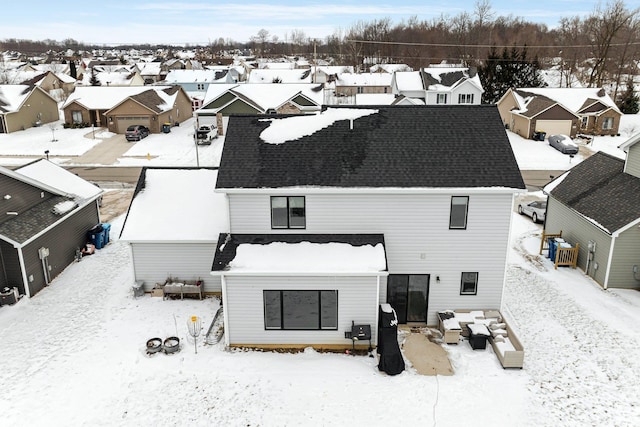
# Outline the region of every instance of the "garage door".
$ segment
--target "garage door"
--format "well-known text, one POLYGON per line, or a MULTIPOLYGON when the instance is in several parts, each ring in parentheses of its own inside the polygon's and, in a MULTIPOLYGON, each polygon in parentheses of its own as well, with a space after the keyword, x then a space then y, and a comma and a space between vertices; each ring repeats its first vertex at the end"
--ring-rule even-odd
POLYGON ((571 135, 572 120, 538 120, 536 123, 536 127, 535 131, 539 131, 546 132, 547 137, 550 135, 558 134, 562 134, 571 135))
POLYGON ((146 116, 139 117, 131 116, 124 117, 116 117, 117 123, 117 134, 124 134, 127 128, 132 125, 143 125, 150 128, 150 117, 146 116))

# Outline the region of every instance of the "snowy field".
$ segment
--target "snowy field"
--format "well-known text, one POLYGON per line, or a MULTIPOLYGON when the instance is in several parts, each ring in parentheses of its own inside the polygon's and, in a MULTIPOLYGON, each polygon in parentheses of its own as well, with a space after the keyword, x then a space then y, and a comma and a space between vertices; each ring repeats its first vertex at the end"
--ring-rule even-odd
MULTIPOLYGON (((206 330, 218 307, 217 299, 168 301, 146 295, 137 299, 132 296, 133 270, 129 248, 117 239, 95 254, 71 265, 37 296, 0 309, 0 341, 4 345, 0 367, 0 426, 178 426, 284 426, 402 425, 441 426, 640 426, 639 382, 640 362, 640 292, 602 289, 579 269, 554 269, 550 260, 538 255, 541 227, 514 213, 511 247, 502 311, 525 348, 525 362, 523 370, 503 370, 489 345, 486 350, 473 351, 467 342, 445 346, 456 374, 449 377, 419 376, 411 367, 394 378, 378 371, 375 358, 321 353, 311 350, 296 354, 225 350, 222 345, 206 346, 189 338, 186 323, 192 315, 201 316, 206 330), (144 345, 149 338, 179 336, 182 347, 178 354, 147 356, 144 345)), ((55 142, 51 142, 53 131, 45 126, 0 136, 0 165, 21 164, 49 149, 57 162, 71 161, 111 134, 79 130, 55 130, 55 142)), ((134 144, 116 164, 129 166, 196 165, 192 123, 185 122, 169 134, 154 135, 134 144)), ((569 158, 541 142, 527 141, 508 133, 521 169, 565 169, 569 158)), ((639 116, 625 116, 619 137, 599 137, 587 148, 622 155, 616 147, 630 136, 624 129, 640 129, 639 116)), ((222 140, 198 149, 201 166, 218 164, 222 140)), ((123 217, 112 222, 111 239, 118 237, 123 217)), ((572 164, 584 158, 577 155, 572 164)))
MULTIPOLYGON (((446 426, 637 426, 640 419, 639 351, 640 293, 633 291, 604 291, 577 269, 554 269, 550 260, 537 255, 541 228, 527 218, 514 214, 513 237, 503 311, 526 350, 523 370, 503 370, 491 348, 473 351, 467 342, 445 346, 456 374, 449 377, 419 376, 411 367, 394 378, 378 371, 374 357, 324 354, 309 349, 297 355, 254 351, 226 351, 222 345, 208 346, 197 340, 197 354, 186 323, 192 315, 201 316, 206 330, 218 306, 217 299, 164 301, 147 295, 136 299, 131 294, 133 275, 129 249, 117 239, 94 255, 70 266, 33 299, 22 299, 17 305, 0 307, 0 339, 4 346, 0 370, 2 426, 184 425, 201 426, 397 425, 446 426), (144 345, 149 338, 179 336, 182 348, 178 354, 147 356, 144 345)), ((114 221, 111 236, 118 236, 122 218, 114 221)))

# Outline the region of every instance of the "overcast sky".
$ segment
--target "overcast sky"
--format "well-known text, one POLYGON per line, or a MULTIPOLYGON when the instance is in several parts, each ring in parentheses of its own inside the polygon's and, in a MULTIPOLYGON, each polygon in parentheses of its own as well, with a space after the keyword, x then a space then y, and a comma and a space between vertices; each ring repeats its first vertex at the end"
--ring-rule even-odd
MULTIPOLYGON (((60 41, 69 38, 86 43, 114 44, 135 43, 206 44, 221 37, 241 42, 247 41, 263 28, 281 41, 293 30, 301 30, 309 37, 322 39, 338 31, 347 29, 360 20, 367 22, 387 17, 395 24, 414 16, 421 20, 430 20, 443 15, 454 16, 464 11, 473 13, 476 0, 418 0, 316 1, 284 0, 267 2, 258 0, 235 1, 131 0, 112 0, 105 2, 58 0, 28 0, 13 2, 2 7, 3 24, 0 28, 0 39, 14 38, 35 40, 52 39, 60 41)), ((506 16, 511 15, 555 27, 561 17, 583 16, 593 12, 598 0, 491 0, 492 9, 498 15, 506 16)), ((626 0, 627 8, 632 9, 640 7, 640 0, 626 0)))

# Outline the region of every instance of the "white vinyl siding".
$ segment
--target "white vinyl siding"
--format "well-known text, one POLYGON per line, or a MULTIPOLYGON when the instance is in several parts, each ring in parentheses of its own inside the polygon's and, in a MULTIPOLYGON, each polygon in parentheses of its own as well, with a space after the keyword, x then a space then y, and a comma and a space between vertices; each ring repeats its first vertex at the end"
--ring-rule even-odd
POLYGON ((627 154, 627 157, 625 162, 624 171, 625 172, 636 177, 640 178, 640 142, 629 147, 627 154))
POLYGON ((225 312, 229 327, 225 327, 225 332, 228 336, 230 345, 311 344, 325 344, 348 345, 352 342, 344 338, 344 332, 351 330, 352 320, 356 324, 367 324, 371 326, 372 336, 372 344, 376 344, 377 314, 377 277, 317 277, 267 276, 225 276, 226 286, 225 312), (271 330, 265 328, 263 290, 338 290, 338 328, 330 330, 271 330))
MULTIPOLYGON (((466 230, 449 230, 451 194, 414 195, 402 194, 307 194, 305 199, 306 205, 306 233, 384 233, 389 274, 428 274, 442 278, 440 283, 431 282, 427 323, 436 324, 435 313, 440 310, 460 308, 492 308, 500 306, 504 276, 513 199, 511 194, 470 195, 466 230), (463 271, 479 272, 478 292, 476 296, 460 295, 460 276, 463 271)), ((232 233, 271 234, 269 195, 245 195, 231 194, 229 200, 232 233)), ((300 230, 277 230, 281 232, 300 233, 300 230)))
POLYGON ((156 283, 164 283, 169 276, 185 280, 194 280, 199 278, 204 280, 204 292, 221 292, 220 276, 211 276, 210 272, 217 243, 135 243, 131 243, 135 280, 141 280, 145 282, 144 287, 145 291, 150 291, 156 283))

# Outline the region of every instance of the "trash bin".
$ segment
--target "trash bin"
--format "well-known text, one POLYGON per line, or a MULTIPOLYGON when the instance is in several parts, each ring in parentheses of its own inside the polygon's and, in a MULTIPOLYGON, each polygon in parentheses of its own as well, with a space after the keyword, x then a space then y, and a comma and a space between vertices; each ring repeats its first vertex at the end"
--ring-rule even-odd
POLYGON ((482 349, 486 349, 486 343, 487 339, 490 335, 488 328, 483 324, 469 323, 467 327, 469 331, 469 342, 473 350, 482 349))
POLYGON ((94 245, 96 249, 102 249, 106 243, 105 242, 105 232, 102 224, 98 224, 98 225, 91 229, 87 234, 87 238, 90 243, 94 245))
POLYGON ((534 131, 533 138, 533 140, 542 141, 544 141, 546 136, 546 132, 540 131, 534 131))
POLYGON ((104 237, 104 245, 106 245, 109 243, 110 239, 110 232, 111 224, 107 223, 102 223, 101 226, 103 227, 104 237))
POLYGON ((144 290, 144 281, 136 281, 132 288, 134 298, 141 297, 139 296, 144 296, 145 291, 144 290))
POLYGON ((0 305, 12 305, 16 303, 19 297, 18 291, 17 287, 5 287, 0 294, 0 305))
POLYGON ((171 124, 169 123, 163 123, 162 128, 162 132, 165 133, 170 133, 171 129, 171 124))

